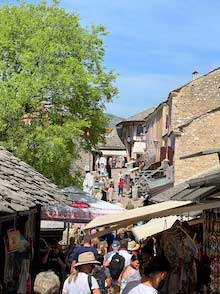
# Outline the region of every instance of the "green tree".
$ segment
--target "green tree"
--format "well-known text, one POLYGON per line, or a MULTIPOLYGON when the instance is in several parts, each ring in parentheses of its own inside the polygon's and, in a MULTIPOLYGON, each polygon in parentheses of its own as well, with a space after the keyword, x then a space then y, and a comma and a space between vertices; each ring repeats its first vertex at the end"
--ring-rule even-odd
POLYGON ((79 147, 89 150, 105 137, 107 120, 104 114, 105 103, 111 101, 117 90, 114 85, 116 76, 113 70, 107 70, 103 64, 105 49, 103 38, 107 34, 106 30, 102 25, 83 28, 80 24, 79 15, 64 11, 55 0, 52 5, 47 5, 44 1, 37 5, 22 2, 17 5, 4 5, 0 7, 0 143, 60 186, 64 186, 73 183, 74 179, 70 174, 70 168, 72 159, 77 157, 79 147))

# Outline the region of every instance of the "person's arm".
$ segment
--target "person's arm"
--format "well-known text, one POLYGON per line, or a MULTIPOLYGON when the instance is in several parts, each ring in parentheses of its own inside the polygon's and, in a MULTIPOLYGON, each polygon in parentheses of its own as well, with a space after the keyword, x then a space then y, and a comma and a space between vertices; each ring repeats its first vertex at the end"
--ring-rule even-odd
POLYGON ((91 285, 89 285, 90 287, 91 293, 94 294, 101 294, 101 291, 98 284, 97 280, 92 276, 90 276, 91 278, 91 285))
POLYGON ((73 273, 75 269, 75 265, 77 262, 77 260, 73 260, 71 266, 70 273, 73 273))
POLYGON ((129 271, 128 266, 122 271, 122 272, 119 277, 118 280, 119 283, 121 283, 122 279, 126 279, 128 276, 129 271))
POLYGON ((48 259, 50 251, 49 249, 48 252, 44 255, 42 259, 42 263, 45 264, 48 262, 48 259))
POLYGON ((112 282, 112 280, 109 269, 107 268, 105 268, 105 277, 106 277, 105 281, 108 288, 111 286, 112 282))
POLYGON ((106 284, 108 288, 111 287, 112 283, 112 279, 110 278, 108 278, 104 281, 106 281, 106 284))
POLYGON ((77 245, 77 248, 76 246, 70 255, 69 262, 71 266, 71 267, 70 273, 73 273, 71 272, 75 269, 75 265, 78 259, 78 254, 79 256, 78 249, 79 248, 77 245))
POLYGON ((92 294, 101 294, 101 292, 99 288, 94 289, 92 290, 92 294))
POLYGON ((63 271, 64 270, 66 269, 66 265, 64 261, 59 257, 58 257, 57 261, 63 271))
POLYGON ((109 267, 110 263, 111 260, 109 259, 107 259, 104 264, 104 267, 109 267))

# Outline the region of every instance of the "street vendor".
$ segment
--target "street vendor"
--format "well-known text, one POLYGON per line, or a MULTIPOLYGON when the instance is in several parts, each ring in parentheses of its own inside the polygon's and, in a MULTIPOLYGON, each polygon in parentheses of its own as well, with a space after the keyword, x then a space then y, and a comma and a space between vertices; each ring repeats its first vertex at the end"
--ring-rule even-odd
POLYGON ((59 277, 62 282, 62 276, 65 271, 66 267, 65 261, 65 257, 63 253, 59 249, 58 242, 55 240, 53 240, 49 249, 46 255, 43 257, 42 262, 44 264, 45 264, 47 270, 51 270, 55 272, 59 277))

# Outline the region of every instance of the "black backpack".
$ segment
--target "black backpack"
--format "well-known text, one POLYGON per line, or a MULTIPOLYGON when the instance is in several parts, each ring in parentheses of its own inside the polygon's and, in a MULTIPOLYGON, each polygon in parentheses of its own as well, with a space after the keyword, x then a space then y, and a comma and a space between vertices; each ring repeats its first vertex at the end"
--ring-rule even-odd
POLYGON ((112 278, 112 279, 117 280, 122 272, 124 268, 125 264, 125 258, 118 253, 115 253, 112 257, 109 267, 110 274, 112 278))
MULTIPOLYGON (((90 289, 91 291, 92 283, 91 277, 93 276, 96 279, 100 289, 101 293, 102 294, 107 294, 107 289, 105 285, 106 276, 105 272, 105 268, 102 266, 97 266, 99 267, 95 267, 92 272, 88 277, 88 281, 90 289)), ((91 292, 92 294, 92 291, 91 292)))

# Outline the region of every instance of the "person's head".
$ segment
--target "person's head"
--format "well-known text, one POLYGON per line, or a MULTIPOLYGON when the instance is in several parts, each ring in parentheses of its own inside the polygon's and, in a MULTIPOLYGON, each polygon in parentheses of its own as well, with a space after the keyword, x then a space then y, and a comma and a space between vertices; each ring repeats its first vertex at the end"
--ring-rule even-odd
POLYGON ((124 239, 122 240, 120 240, 120 249, 123 250, 127 250, 128 246, 128 241, 124 239))
POLYGON ((154 252, 153 247, 147 245, 143 247, 141 251, 142 255, 143 264, 146 264, 150 262, 154 256, 154 252))
POLYGON ((104 261, 104 258, 102 254, 98 254, 96 257, 96 261, 97 261, 102 265, 104 261))
POLYGON ((127 250, 131 252, 135 253, 139 250, 140 246, 140 245, 133 240, 129 242, 128 241, 128 245, 127 250))
POLYGON ((137 270, 138 268, 139 270, 141 258, 139 254, 133 254, 130 261, 130 266, 135 269, 137 270))
POLYGON ((72 236, 71 238, 70 236, 70 245, 74 245, 76 241, 75 239, 76 238, 72 236))
POLYGON ((118 240, 114 240, 111 246, 113 250, 118 250, 120 246, 120 244, 118 240))
POLYGON ((83 252, 85 253, 81 253, 78 257, 78 261, 75 266, 76 270, 81 271, 79 272, 91 273, 95 265, 96 264, 100 264, 100 262, 96 260, 96 259, 93 252, 83 252))
POLYGON ((98 248, 98 247, 100 243, 100 241, 98 237, 94 237, 96 238, 92 239, 92 245, 94 248, 98 248))
POLYGON ((166 278, 171 269, 169 261, 164 257, 154 257, 143 269, 142 273, 145 281, 150 281, 152 285, 155 289, 160 289, 165 281, 166 278))
POLYGON ((53 239, 55 240, 52 240, 51 245, 52 253, 54 254, 58 254, 59 252, 59 245, 57 241, 58 240, 53 239))
POLYGON ((86 235, 85 235, 82 242, 84 246, 87 245, 91 245, 91 240, 90 236, 86 235))
POLYGON ((51 271, 46 271, 48 272, 42 272, 37 275, 35 279, 34 286, 34 290, 35 294, 59 294, 60 282, 59 278, 55 273, 51 271))

